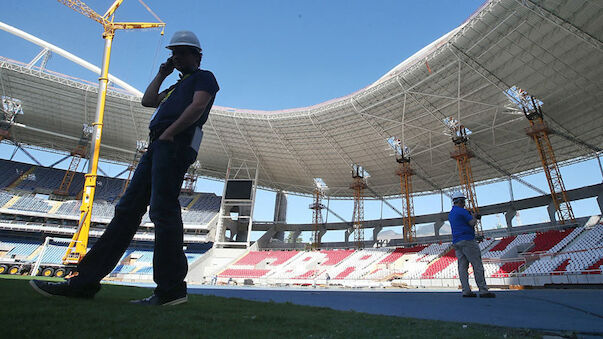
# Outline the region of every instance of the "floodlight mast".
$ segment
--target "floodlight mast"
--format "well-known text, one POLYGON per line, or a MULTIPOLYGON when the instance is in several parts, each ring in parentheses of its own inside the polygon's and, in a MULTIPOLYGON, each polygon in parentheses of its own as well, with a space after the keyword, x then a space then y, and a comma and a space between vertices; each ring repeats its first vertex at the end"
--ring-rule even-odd
POLYGON ((321 178, 314 178, 315 186, 316 186, 313 194, 314 202, 308 206, 313 212, 313 232, 311 248, 315 250, 319 250, 321 245, 321 234, 323 226, 324 226, 322 216, 322 210, 326 208, 322 203, 322 199, 325 195, 328 189, 328 188, 324 182, 321 178))
POLYGON ((411 166, 410 151, 406 145, 403 145, 400 139, 395 139, 394 143, 395 149, 395 159, 398 164, 398 167, 395 173, 400 177, 401 196, 403 225, 403 238, 406 243, 412 243, 416 237, 415 222, 413 197, 412 196, 412 177, 415 173, 411 166))
POLYGON ((102 132, 105 105, 108 82, 108 73, 112 43, 113 38, 117 29, 127 29, 162 28, 162 36, 165 23, 123 22, 114 22, 114 13, 124 0, 116 0, 102 16, 93 10, 83 2, 79 0, 58 0, 59 2, 92 19, 103 25, 104 31, 102 36, 105 41, 104 52, 102 62, 101 73, 99 79, 99 87, 97 104, 95 116, 95 121, 92 125, 94 129, 91 142, 92 150, 92 158, 89 164, 88 172, 85 176, 85 181, 80 212, 80 218, 77 229, 67 250, 63 258, 63 264, 75 264, 79 263, 86 253, 88 241, 88 236, 91 220, 95 189, 102 132))
MULTIPOLYGON (((466 198, 466 208, 476 214, 479 214, 479 209, 477 201, 476 191, 472 173, 472 169, 470 159, 475 156, 468 146, 469 139, 468 137, 471 132, 459 121, 451 117, 444 120, 450 131, 455 149, 450 153, 450 157, 456 160, 460 183, 460 188, 466 198)), ((483 235, 481 220, 478 216, 475 227, 476 233, 481 236, 483 235)))

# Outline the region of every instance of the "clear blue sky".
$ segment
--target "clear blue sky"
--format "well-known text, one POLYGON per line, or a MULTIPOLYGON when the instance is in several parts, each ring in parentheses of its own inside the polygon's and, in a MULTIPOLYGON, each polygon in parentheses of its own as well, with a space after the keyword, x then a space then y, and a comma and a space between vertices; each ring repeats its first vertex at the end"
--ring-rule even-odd
MULTIPOLYGON (((214 104, 229 107, 272 110, 312 105, 359 90, 373 82, 412 54, 462 23, 482 4, 482 0, 444 1, 229 1, 160 1, 146 0, 148 4, 167 25, 165 36, 161 37, 158 30, 119 31, 115 37, 110 72, 143 92, 159 64, 170 55, 164 47, 173 31, 185 29, 197 32, 204 50, 203 68, 214 71, 221 88, 214 104)), ((43 0, 4 0, 0 20, 54 44, 98 66, 102 56, 101 25, 55 1, 43 0)), ((0 30, 0 56, 28 63, 39 51, 39 47, 0 30)), ((602 182, 598 164, 592 161, 561 169, 568 188, 602 182)), ((125 0, 116 17, 120 21, 156 21, 137 0, 125 0)), ((48 65, 49 69, 95 82, 94 74, 54 54, 48 65)), ((478 187, 478 202, 483 205, 509 200, 507 183, 478 187)), ((288 223, 310 222, 311 216, 307 198, 289 196, 288 223)), ((259 191, 255 220, 272 220, 274 193, 259 191)), ((417 214, 440 211, 440 196, 416 198, 415 205, 417 214)), ((573 204, 578 216, 599 213, 593 198, 573 204)), ((549 218, 544 209, 521 212, 522 223, 539 222, 549 218)), ((352 205, 350 201, 331 202, 332 208, 347 219, 351 219, 352 205)), ((202 179, 197 190, 222 193, 222 183, 202 179)), ((381 217, 380 203, 367 201, 366 219, 381 217)), ((112 1, 88 0, 87 4, 102 15, 112 1)), ((514 182, 515 199, 537 194, 514 182)), ((525 178, 546 191, 546 183, 543 174, 525 178)), ((337 232, 328 232, 326 240, 341 240, 343 235, 337 232)), ((11 148, 0 146, 0 158, 10 157, 11 148)), ((122 171, 107 165, 101 165, 110 175, 122 171)), ((384 206, 383 217, 396 217, 395 212, 384 206)), ((484 222, 494 226, 499 221, 493 215, 484 222)), ((41 155, 44 165, 52 163, 50 155, 41 155)), ((448 209, 451 203, 445 198, 444 209, 448 209)), ((15 159, 27 161, 21 153, 15 159)), ((399 206, 399 200, 392 200, 392 204, 399 206)), ((173 82, 175 74, 165 82, 173 82)))

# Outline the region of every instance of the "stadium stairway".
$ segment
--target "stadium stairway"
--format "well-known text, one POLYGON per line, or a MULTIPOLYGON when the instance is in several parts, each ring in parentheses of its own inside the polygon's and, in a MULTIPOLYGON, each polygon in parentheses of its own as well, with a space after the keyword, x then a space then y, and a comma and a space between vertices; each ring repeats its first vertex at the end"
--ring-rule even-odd
POLYGON ((13 189, 17 186, 29 176, 37 167, 38 166, 32 166, 20 176, 14 182, 7 186, 7 189, 13 189))
POLYGON ((201 197, 201 195, 200 194, 196 194, 195 196, 185 208, 187 209, 187 210, 192 208, 197 202, 201 197))
POLYGON ((2 206, 2 208, 6 208, 7 209, 13 206, 17 201, 21 199, 21 196, 13 196, 9 201, 2 206))

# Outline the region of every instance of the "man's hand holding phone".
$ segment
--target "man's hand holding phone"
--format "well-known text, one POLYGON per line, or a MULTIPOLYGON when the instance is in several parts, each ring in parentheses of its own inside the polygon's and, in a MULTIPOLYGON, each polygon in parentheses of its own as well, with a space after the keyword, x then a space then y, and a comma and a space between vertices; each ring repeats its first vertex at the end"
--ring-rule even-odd
POLYGON ((165 62, 161 64, 159 69, 159 73, 166 77, 170 75, 173 71, 175 67, 174 66, 173 60, 172 57, 169 57, 165 62))

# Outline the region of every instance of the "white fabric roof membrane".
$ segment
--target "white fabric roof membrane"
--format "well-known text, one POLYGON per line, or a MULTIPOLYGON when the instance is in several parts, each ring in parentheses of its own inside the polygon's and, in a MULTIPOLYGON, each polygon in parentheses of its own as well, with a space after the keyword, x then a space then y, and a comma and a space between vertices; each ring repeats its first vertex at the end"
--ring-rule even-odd
MULTIPOLYGON (((224 179, 229 158, 257 160, 260 165, 259 184, 264 187, 305 194, 311 193, 315 186, 313 178, 323 178, 332 197, 351 197, 351 164, 358 163, 370 173, 368 184, 378 195, 389 196, 400 194, 399 178, 394 174, 397 166, 387 139, 393 136, 399 138, 411 149, 412 165, 418 174, 413 177, 414 192, 425 192, 457 186, 459 181, 455 161, 449 157, 454 146, 442 119, 453 116, 471 130, 470 147, 477 156, 471 160, 475 181, 495 180, 541 167, 534 143, 524 133, 529 123, 504 93, 512 86, 522 88, 542 101, 545 119, 554 130, 602 148, 603 58, 603 9, 600 2, 581 0, 548 0, 536 1, 494 0, 486 3, 463 24, 406 60, 369 86, 350 95, 309 107, 276 111, 260 111, 214 106, 204 130, 204 138, 198 158, 202 166, 200 174, 224 179)), ((0 59, 1 94, 22 100, 24 113, 12 131, 19 142, 66 151, 72 150, 81 133, 81 124, 92 122, 96 103, 96 86, 58 74, 28 68, 16 62, 0 59)), ((108 95, 101 153, 102 158, 128 162, 132 159, 137 140, 146 139, 148 122, 153 110, 142 107, 138 96, 112 91, 108 95)), ((587 155, 592 151, 558 135, 551 136, 558 161, 576 159, 587 155)))

